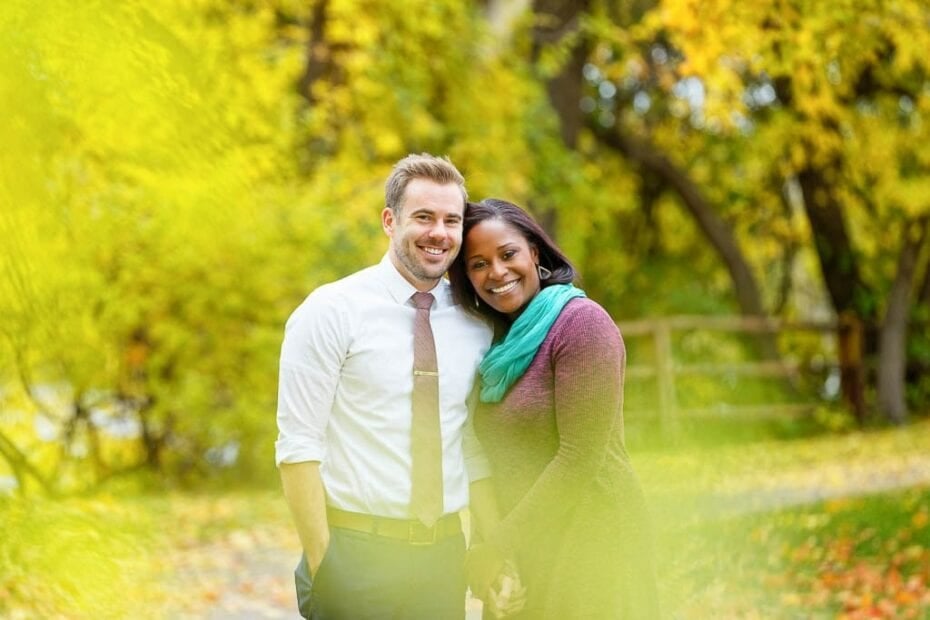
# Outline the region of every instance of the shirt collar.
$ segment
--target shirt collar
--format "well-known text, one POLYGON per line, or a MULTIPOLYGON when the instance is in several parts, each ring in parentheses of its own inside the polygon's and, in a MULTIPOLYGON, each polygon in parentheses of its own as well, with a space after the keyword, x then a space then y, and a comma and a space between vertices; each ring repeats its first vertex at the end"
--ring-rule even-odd
MULTIPOLYGON (((378 265, 378 272, 392 298, 399 304, 409 304, 411 296, 418 291, 413 285, 404 278, 394 265, 390 258, 390 250, 384 256, 378 265)), ((442 278, 432 290, 428 291, 433 294, 436 300, 436 307, 443 307, 452 305, 451 287, 446 279, 442 278)))

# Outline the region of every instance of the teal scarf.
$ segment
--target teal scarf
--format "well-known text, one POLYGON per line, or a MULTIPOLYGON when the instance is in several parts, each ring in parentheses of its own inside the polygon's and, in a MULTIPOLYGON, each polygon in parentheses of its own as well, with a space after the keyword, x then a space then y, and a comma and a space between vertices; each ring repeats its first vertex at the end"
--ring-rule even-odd
POLYGON ((505 338, 492 346, 480 364, 478 369, 482 379, 480 401, 493 403, 500 402, 510 386, 518 380, 530 365, 538 349, 565 305, 572 299, 586 296, 584 292, 570 284, 548 286, 542 289, 532 300, 512 325, 505 338))

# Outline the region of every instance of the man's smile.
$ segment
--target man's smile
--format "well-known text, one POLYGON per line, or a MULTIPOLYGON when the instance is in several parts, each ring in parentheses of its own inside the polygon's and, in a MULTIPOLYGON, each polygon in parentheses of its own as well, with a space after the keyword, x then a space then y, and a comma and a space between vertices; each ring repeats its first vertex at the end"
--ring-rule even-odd
POLYGON ((446 253, 446 249, 428 246, 418 246, 428 254, 436 256, 440 256, 446 253))

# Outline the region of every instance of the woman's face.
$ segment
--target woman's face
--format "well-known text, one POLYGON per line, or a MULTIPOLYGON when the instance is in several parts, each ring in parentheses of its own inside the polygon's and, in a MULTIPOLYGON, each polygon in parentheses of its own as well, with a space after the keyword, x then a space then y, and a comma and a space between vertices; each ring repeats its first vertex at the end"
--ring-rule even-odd
POLYGON ((537 269, 538 253, 535 246, 531 246, 520 231, 505 221, 498 219, 488 219, 474 226, 468 233, 464 242, 464 249, 466 273, 479 297, 492 308, 507 315, 513 321, 540 289, 540 283, 537 269))

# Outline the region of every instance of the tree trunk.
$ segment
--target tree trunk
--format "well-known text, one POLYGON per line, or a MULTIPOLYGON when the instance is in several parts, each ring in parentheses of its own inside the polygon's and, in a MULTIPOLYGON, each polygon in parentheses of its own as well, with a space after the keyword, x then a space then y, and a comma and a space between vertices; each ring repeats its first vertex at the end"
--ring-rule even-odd
MULTIPOLYGON (((783 241, 784 245, 781 260, 781 270, 777 292, 772 308, 772 315, 780 316, 790 300, 794 285, 794 263, 799 249, 799 245, 793 233, 787 241, 783 241)), ((799 198, 800 190, 796 177, 795 178, 781 179, 772 183, 780 183, 781 187, 780 195, 785 221, 792 227, 793 214, 797 205, 798 210, 802 209, 799 198)))
POLYGON ((842 397, 845 404, 853 413, 858 423, 862 426, 865 421, 867 410, 865 399, 865 371, 863 362, 864 338, 864 330, 862 320, 853 310, 845 310, 838 315, 837 338, 838 342, 838 359, 839 365, 842 397))
POLYGON ((923 218, 914 224, 916 231, 910 235, 911 222, 905 223, 905 233, 896 275, 889 294, 885 316, 880 332, 878 379, 877 389, 879 410, 895 424, 902 424, 906 422, 908 413, 905 398, 906 340, 912 286, 918 255, 927 231, 927 219, 923 218))
POLYGON ((837 163, 828 170, 817 169, 809 166, 797 175, 802 192, 805 211, 810 224, 824 282, 837 315, 847 310, 855 312, 862 319, 868 321, 875 318, 874 307, 870 302, 872 294, 861 278, 855 253, 847 229, 843 212, 831 185, 826 178, 839 172, 837 163))
POLYGON ((26 477, 31 477, 36 481, 47 496, 54 497, 57 493, 50 480, 43 475, 36 466, 32 464, 24 453, 17 447, 13 441, 0 430, 0 455, 10 466, 17 481, 19 493, 25 497, 26 491, 26 477))
MULTIPOLYGON (((25 482, 28 475, 38 482, 44 493, 51 497, 56 496, 58 492, 53 478, 43 472, 29 460, 28 455, 8 436, 0 430, 0 454, 10 465, 19 486, 20 494, 25 496, 26 490, 25 482)), ((26 358, 24 346, 7 333, 10 338, 15 358, 14 366, 21 389, 37 411, 51 420, 55 418, 36 396, 32 388, 35 384, 31 376, 26 358)))
POLYGON ((332 52, 325 37, 325 33, 328 5, 328 0, 317 0, 313 6, 310 27, 310 34, 307 44, 305 69, 298 86, 299 93, 306 99, 311 106, 316 104, 317 100, 313 92, 313 85, 332 70, 332 52))
POLYGON ((922 280, 918 293, 917 300, 919 304, 930 308, 930 255, 925 260, 924 274, 922 280))
MULTIPOLYGON (((657 204, 666 189, 662 179, 647 169, 640 169, 641 182, 639 188, 639 202, 643 217, 643 228, 634 232, 632 237, 627 237, 632 244, 634 238, 644 249, 645 260, 658 260, 662 251, 661 244, 662 233, 661 224, 657 216, 657 204)), ((620 229, 621 218, 617 218, 618 234, 622 236, 620 229)))
POLYGON ((822 169, 809 165, 797 175, 802 194, 805 212, 811 229, 823 279, 835 313, 842 320, 838 335, 840 343, 841 390, 847 405, 861 424, 866 417, 865 390, 866 380, 862 356, 871 357, 877 350, 872 328, 875 322, 875 313, 871 292, 860 276, 857 260, 846 226, 844 215, 829 179, 839 175, 839 162, 834 162, 822 169), (843 322, 857 325, 858 329, 855 346, 849 346, 846 342, 851 332, 844 328, 843 322))
MULTIPOLYGON (((546 80, 546 89, 551 103, 559 118, 562 142, 570 149, 576 149, 578 135, 583 123, 583 114, 579 104, 582 98, 583 82, 583 68, 589 52, 589 44, 583 36, 573 44, 568 59, 557 74, 546 80)), ((532 60, 536 64, 543 48, 559 43, 564 37, 572 35, 577 32, 581 15, 589 10, 590 0, 533 0, 533 10, 536 20, 533 29, 533 41, 532 60)))
MULTIPOLYGON (((589 52, 589 43, 582 37, 573 43, 567 60, 557 74, 546 79, 546 90, 551 104, 558 117, 561 140, 568 149, 574 151, 577 145, 578 135, 583 124, 583 116, 580 105, 583 89, 583 68, 589 52)), ((532 8, 535 19, 532 32, 532 62, 536 64, 543 49, 548 46, 559 44, 564 37, 573 35, 579 30, 580 17, 590 8, 590 0, 533 0, 532 8)), ((542 224, 550 234, 555 235, 558 222, 555 208, 548 206, 538 214, 542 224)))

